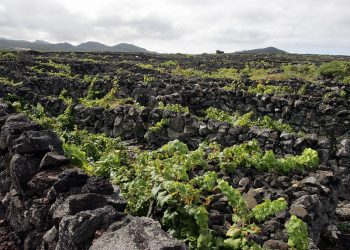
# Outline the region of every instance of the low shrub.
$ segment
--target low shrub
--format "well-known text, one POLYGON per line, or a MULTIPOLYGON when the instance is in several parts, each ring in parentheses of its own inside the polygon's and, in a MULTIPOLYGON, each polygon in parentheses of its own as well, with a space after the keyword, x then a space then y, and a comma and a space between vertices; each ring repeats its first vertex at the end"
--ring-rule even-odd
POLYGON ((350 83, 350 62, 342 61, 333 61, 331 62, 322 64, 319 69, 319 73, 321 77, 328 79, 331 79, 345 83, 350 83))

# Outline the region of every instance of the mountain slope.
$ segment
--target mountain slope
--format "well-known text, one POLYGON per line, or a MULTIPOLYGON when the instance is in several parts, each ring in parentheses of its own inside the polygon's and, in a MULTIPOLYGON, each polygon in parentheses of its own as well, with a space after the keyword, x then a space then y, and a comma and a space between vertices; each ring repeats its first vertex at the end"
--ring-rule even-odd
POLYGON ((114 51, 125 52, 141 52, 145 53, 149 52, 149 51, 143 48, 130 44, 125 43, 121 43, 112 47, 114 51))
POLYGON ((287 52, 274 47, 267 47, 265 48, 261 48, 249 50, 241 51, 236 52, 236 53, 253 54, 270 54, 285 53, 289 53, 287 52))
POLYGON ((34 41, 36 42, 32 42, 21 40, 11 40, 3 38, 0 38, 0 50, 29 50, 48 51, 63 52, 61 51, 76 52, 133 52, 150 53, 149 51, 143 48, 130 44, 125 43, 121 43, 117 45, 112 46, 108 46, 104 44, 92 41, 86 42, 75 46, 69 43, 59 43, 55 44, 49 43, 45 41, 39 40, 34 41))
POLYGON ((96 42, 92 41, 91 41, 84 43, 80 44, 75 47, 76 50, 85 52, 96 51, 102 52, 105 51, 112 51, 110 47, 101 43, 96 42))

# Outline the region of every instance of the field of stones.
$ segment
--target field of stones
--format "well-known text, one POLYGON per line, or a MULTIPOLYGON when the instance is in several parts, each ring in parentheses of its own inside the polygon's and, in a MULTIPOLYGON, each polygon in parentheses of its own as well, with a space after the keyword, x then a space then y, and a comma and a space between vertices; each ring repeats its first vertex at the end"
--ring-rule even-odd
POLYGON ((184 249, 296 249, 350 249, 350 57, 284 54, 228 54, 212 55, 105 53, 45 53, 29 51, 25 52, 0 52, 0 249, 123 249, 179 250, 184 249))

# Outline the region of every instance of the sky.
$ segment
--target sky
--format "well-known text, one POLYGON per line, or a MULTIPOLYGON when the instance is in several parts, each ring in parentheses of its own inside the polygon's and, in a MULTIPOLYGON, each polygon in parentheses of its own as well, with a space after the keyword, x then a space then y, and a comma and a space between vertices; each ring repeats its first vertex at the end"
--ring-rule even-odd
POLYGON ((350 0, 0 0, 0 37, 10 39, 33 40, 43 40, 54 43, 61 42, 69 42, 75 45, 87 41, 97 41, 111 46, 122 42, 131 43, 149 50, 164 53, 211 53, 218 49, 228 52, 272 46, 291 52, 300 53, 342 54, 350 56, 350 0))

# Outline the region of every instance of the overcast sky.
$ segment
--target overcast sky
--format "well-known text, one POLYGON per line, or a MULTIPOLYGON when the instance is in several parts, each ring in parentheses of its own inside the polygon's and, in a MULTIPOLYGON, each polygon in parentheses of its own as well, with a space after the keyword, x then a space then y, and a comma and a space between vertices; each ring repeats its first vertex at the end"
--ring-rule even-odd
POLYGON ((11 39, 36 40, 45 40, 51 42, 61 42, 65 41, 75 44, 92 40, 112 45, 122 42, 132 43, 150 50, 160 52, 172 52, 193 53, 212 52, 219 49, 229 52, 246 49, 270 46, 274 46, 291 52, 310 53, 345 54, 350 55, 350 0, 0 0, 0 37, 11 39))

